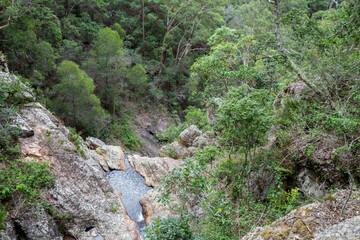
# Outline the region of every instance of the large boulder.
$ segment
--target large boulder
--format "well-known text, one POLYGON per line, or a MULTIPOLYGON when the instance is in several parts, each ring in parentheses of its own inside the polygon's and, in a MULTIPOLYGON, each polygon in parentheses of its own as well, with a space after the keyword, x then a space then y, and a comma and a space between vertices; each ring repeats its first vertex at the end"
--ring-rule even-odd
POLYGON ((59 240, 63 240, 63 234, 59 232, 59 228, 55 222, 53 218, 48 215, 43 208, 37 206, 33 206, 22 213, 14 217, 16 218, 15 222, 17 223, 25 234, 28 239, 49 240, 47 239, 59 240))
POLYGON ((85 144, 87 145, 90 150, 90 154, 95 161, 101 166, 103 170, 107 172, 111 170, 121 170, 126 171, 125 158, 125 157, 124 153, 121 147, 117 146, 106 145, 105 143, 98 139, 93 137, 88 137, 86 140, 85 144))
POLYGON ((307 169, 303 169, 297 176, 296 181, 297 179, 297 184, 301 189, 304 192, 308 195, 309 195, 313 196, 317 198, 322 197, 325 193, 324 185, 321 185, 318 181, 316 174, 311 171, 307 169))
POLYGON ((182 132, 180 133, 179 138, 179 143, 187 147, 192 146, 193 143, 196 138, 202 135, 202 132, 198 129, 196 125, 192 125, 190 126, 182 132))
POLYGON ((146 223, 149 224, 154 217, 158 216, 162 217, 166 217, 174 214, 167 205, 165 205, 156 200, 160 197, 160 195, 159 191, 155 189, 153 189, 144 194, 140 200, 140 204, 142 205, 143 209, 143 213, 145 217, 146 223))
MULTIPOLYGON (((16 95, 17 98, 21 98, 23 101, 24 102, 31 102, 35 101, 35 97, 33 93, 28 86, 27 86, 20 81, 19 81, 18 77, 7 72, 0 71, 0 79, 6 83, 15 85, 17 87, 21 90, 16 95)), ((1 67, 0 69, 1 71, 1 67)))
POLYGON ((166 172, 170 172, 173 169, 182 165, 182 161, 171 159, 173 158, 165 158, 157 157, 153 158, 145 157, 141 157, 138 155, 129 155, 129 161, 131 165, 135 170, 137 172, 142 176, 143 176, 145 180, 145 184, 149 186, 154 187, 160 186, 159 180, 163 178, 166 172))
POLYGON ((216 141, 214 136, 210 131, 203 133, 194 125, 192 125, 179 134, 179 141, 163 146, 160 150, 158 154, 162 157, 169 157, 177 159, 181 159, 189 157, 193 157, 197 150, 215 143, 216 145, 216 141))
POLYGON ((327 228, 320 232, 315 233, 314 236, 314 240, 343 240, 356 239, 360 239, 360 216, 359 216, 348 219, 344 221, 327 228))

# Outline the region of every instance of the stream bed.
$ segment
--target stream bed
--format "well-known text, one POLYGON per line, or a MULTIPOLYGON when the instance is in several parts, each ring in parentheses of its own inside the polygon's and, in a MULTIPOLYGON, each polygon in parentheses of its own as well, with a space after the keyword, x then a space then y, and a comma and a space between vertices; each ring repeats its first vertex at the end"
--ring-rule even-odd
POLYGON ((121 199, 123 203, 130 218, 137 223, 137 230, 143 238, 143 228, 146 226, 145 219, 142 213, 142 207, 139 202, 140 198, 148 191, 153 188, 147 186, 143 177, 136 172, 131 166, 128 160, 128 152, 125 155, 125 163, 127 170, 125 171, 114 170, 107 173, 106 172, 106 176, 109 181, 111 185, 115 190, 119 190, 122 194, 121 199))

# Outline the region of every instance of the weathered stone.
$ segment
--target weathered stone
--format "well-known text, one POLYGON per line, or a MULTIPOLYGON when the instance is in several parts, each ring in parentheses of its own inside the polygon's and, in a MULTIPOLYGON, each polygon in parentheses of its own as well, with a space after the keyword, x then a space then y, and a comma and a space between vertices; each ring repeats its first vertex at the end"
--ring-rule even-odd
POLYGON ((242 238, 244 240, 258 240, 281 239, 312 239, 323 240, 328 239, 332 240, 343 239, 357 239, 352 237, 354 236, 359 237, 360 211, 360 207, 359 190, 354 191, 345 208, 342 212, 342 208, 347 200, 350 191, 342 190, 329 197, 323 199, 325 200, 315 202, 307 205, 296 208, 286 215, 271 224, 267 226, 255 228, 242 238), (341 217, 341 211, 343 214, 341 217))
MULTIPOLYGON (((182 145, 178 142, 174 142, 172 143, 164 146, 160 149, 159 154, 162 157, 167 157, 167 156, 171 158, 178 159, 189 157, 193 156, 193 152, 190 152, 188 147, 186 147, 182 145)), ((194 148, 191 148, 191 150, 194 150, 194 148)))
POLYGON ((12 219, 8 216, 7 216, 4 221, 3 224, 4 224, 4 228, 0 230, 0 239, 3 240, 17 240, 18 238, 18 236, 15 229, 15 225, 12 219))
POLYGON ((196 125, 192 125, 190 126, 182 132, 180 133, 179 138, 179 143, 183 145, 184 146, 188 147, 193 145, 193 141, 203 133, 198 129, 196 125))
POLYGON ((322 197, 325 193, 324 189, 322 189, 320 185, 317 181, 316 175, 314 173, 307 169, 302 170, 300 173, 297 177, 297 182, 300 187, 302 191, 304 191, 306 194, 314 196, 317 198, 322 197))
POLYGON ((303 94, 304 90, 308 89, 308 86, 302 81, 297 81, 293 82, 290 82, 286 87, 285 93, 291 94, 298 98, 300 98, 303 94))
POLYGON ((16 216, 15 222, 19 225, 21 229, 26 235, 27 239, 32 240, 46 240, 50 239, 57 240, 62 240, 62 234, 59 232, 58 227, 54 221, 42 208, 38 207, 32 207, 27 210, 19 216, 16 216))
POLYGON ((30 137, 34 135, 34 131, 33 130, 24 120, 20 115, 16 115, 18 116, 13 120, 14 127, 18 127, 20 131, 20 137, 27 138, 25 137, 30 137))
POLYGON ((315 233, 314 240, 343 240, 356 239, 360 239, 360 216, 358 216, 346 220, 344 221, 327 228, 321 232, 315 233))
POLYGON ((157 157, 155 158, 141 157, 137 155, 129 155, 129 161, 131 165, 139 174, 145 178, 145 184, 149 186, 155 187, 160 185, 159 180, 163 178, 165 173, 172 170, 173 168, 181 165, 183 163, 180 161, 178 161, 171 158, 163 158, 157 157))
POLYGON ((114 170, 126 170, 125 159, 124 153, 120 146, 113 146, 105 145, 95 151, 104 158, 104 160, 107 164, 109 169, 114 170))
POLYGON ((96 150, 96 149, 100 148, 105 145, 105 143, 99 139, 92 137, 87 137, 85 143, 88 148, 92 150, 96 150))
POLYGON ((95 150, 90 150, 91 157, 95 160, 96 163, 100 165, 103 170, 107 172, 110 171, 109 167, 103 156, 99 155, 95 150))
POLYGON ((18 77, 7 72, 0 71, 0 79, 9 84, 12 84, 17 86, 20 88, 20 92, 18 93, 18 97, 21 97, 25 102, 29 101, 30 102, 35 101, 35 97, 30 88, 26 86, 26 85, 19 81, 18 77))
POLYGON ((157 197, 161 194, 155 189, 153 189, 144 194, 143 196, 140 200, 140 204, 142 205, 143 209, 143 213, 145 217, 146 223, 149 224, 154 217, 158 216, 165 217, 173 214, 169 207, 162 204, 157 201, 157 197))
MULTIPOLYGON (((38 103, 27 104, 21 111, 23 118, 34 131, 34 136, 20 139, 20 153, 27 159, 34 159, 37 161, 46 161, 51 163, 51 170, 55 174, 56 182, 54 186, 44 190, 43 195, 44 200, 53 208, 57 215, 65 217, 61 227, 68 235, 73 236, 79 240, 85 240, 89 239, 85 231, 89 226, 94 226, 104 238, 109 239, 129 240, 138 239, 138 235, 135 229, 135 225, 123 211, 111 211, 114 202, 119 202, 119 199, 105 177, 103 172, 100 168, 93 167, 94 161, 90 154, 90 152, 80 140, 80 148, 85 150, 88 159, 86 160, 82 157, 74 144, 68 139, 69 132, 55 117, 38 103)), ((51 233, 52 225, 51 221, 46 223, 37 218, 35 210, 27 213, 26 219, 19 216, 14 216, 18 224, 24 231, 29 239, 57 239, 54 231, 51 233), (35 226, 44 226, 39 230, 35 226), (26 220, 32 218, 32 223, 26 220), (49 236, 49 232, 53 235, 49 236)), ((122 158, 122 150, 116 147, 106 148, 107 157, 113 158, 117 161, 122 158)), ((47 216, 50 220, 53 216, 47 216)))
POLYGON ((269 190, 275 179, 274 173, 272 171, 268 171, 265 169, 261 169, 255 172, 251 172, 250 175, 248 182, 249 187, 255 198, 261 200, 265 200, 269 192, 269 190))

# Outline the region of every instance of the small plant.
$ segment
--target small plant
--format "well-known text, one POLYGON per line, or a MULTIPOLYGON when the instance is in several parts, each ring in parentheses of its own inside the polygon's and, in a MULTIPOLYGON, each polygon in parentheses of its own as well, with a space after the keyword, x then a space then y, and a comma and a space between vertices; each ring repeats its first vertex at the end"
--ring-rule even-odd
POLYGON ((113 212, 117 212, 119 210, 120 206, 121 205, 117 202, 119 201, 113 200, 110 204, 110 211, 113 212))
POLYGON ((81 132, 77 133, 75 128, 69 128, 69 136, 68 136, 70 140, 71 141, 73 142, 76 148, 76 150, 74 150, 80 154, 80 156, 85 157, 85 153, 82 144, 81 132))
POLYGON ((3 204, 0 208, 0 229, 1 231, 4 227, 4 223, 3 223, 5 220, 7 216, 6 209, 4 205, 3 204))

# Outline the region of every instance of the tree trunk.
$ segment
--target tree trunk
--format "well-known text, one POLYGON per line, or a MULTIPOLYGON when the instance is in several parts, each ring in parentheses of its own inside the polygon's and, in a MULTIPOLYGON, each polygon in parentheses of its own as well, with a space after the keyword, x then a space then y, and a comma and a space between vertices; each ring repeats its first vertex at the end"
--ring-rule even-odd
POLYGON ((144 0, 140 1, 142 2, 142 25, 143 39, 143 44, 145 41, 145 30, 144 23, 145 19, 144 4, 144 0))

